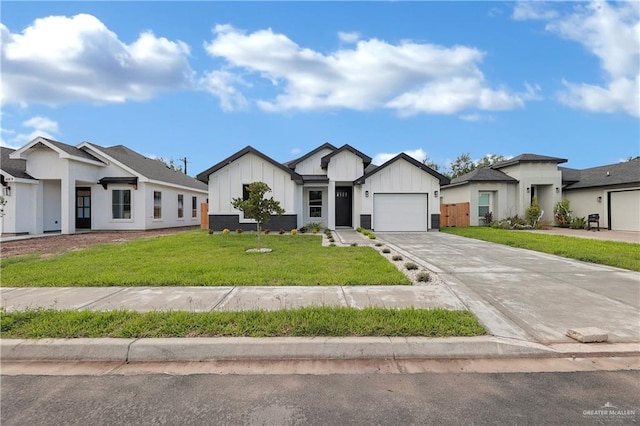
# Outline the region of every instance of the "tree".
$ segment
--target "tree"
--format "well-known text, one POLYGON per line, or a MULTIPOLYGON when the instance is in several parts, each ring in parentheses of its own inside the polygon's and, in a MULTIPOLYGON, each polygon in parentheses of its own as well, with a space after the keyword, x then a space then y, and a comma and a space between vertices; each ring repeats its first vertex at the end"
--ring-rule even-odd
POLYGON ((450 167, 449 177, 453 179, 464 174, 476 169, 476 165, 471 158, 469 153, 465 153, 458 156, 453 162, 450 167))
POLYGON ((184 172, 183 167, 183 166, 175 164, 175 160, 172 158, 167 161, 162 157, 157 157, 156 160, 161 162, 162 163, 167 167, 173 170, 180 172, 184 172))
POLYGON ((233 198, 231 203, 233 207, 243 212, 245 218, 254 219, 257 223, 258 245, 258 250, 261 250, 261 225, 268 222, 272 214, 282 215, 285 211, 280 205, 279 201, 274 200, 273 197, 268 199, 264 197, 265 193, 270 192, 271 188, 264 182, 254 182, 248 185, 248 192, 249 196, 246 200, 242 198, 233 198))
POLYGON ((487 154, 478 161, 476 163, 476 168, 488 167, 496 163, 506 160, 506 157, 500 154, 487 154))
POLYGON ((439 165, 434 162, 433 162, 427 155, 423 161, 422 159, 422 163, 428 167, 435 171, 439 171, 439 165))

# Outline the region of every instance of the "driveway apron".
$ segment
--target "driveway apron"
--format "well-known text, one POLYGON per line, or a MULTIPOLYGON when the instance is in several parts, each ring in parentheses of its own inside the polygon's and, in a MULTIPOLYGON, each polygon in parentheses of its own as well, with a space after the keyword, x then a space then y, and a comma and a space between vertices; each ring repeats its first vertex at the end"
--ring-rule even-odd
POLYGON ((376 233, 379 239, 437 273, 488 328, 491 333, 497 336, 535 341, 546 344, 574 341, 564 335, 569 328, 597 327, 608 333, 610 342, 640 342, 640 273, 611 267, 587 263, 546 254, 437 232, 423 233, 376 233))

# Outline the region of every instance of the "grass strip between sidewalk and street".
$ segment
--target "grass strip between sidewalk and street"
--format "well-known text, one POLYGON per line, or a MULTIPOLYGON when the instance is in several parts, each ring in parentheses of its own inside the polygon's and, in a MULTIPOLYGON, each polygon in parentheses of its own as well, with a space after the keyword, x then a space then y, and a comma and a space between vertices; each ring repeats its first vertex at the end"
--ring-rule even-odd
POLYGON ((209 235, 206 231, 189 231, 178 234, 138 240, 119 244, 105 244, 52 256, 27 255, 0 259, 0 269, 3 287, 134 286, 271 286, 293 285, 304 286, 329 285, 411 285, 410 281, 392 264, 371 247, 341 247, 321 246, 321 236, 305 235, 262 235, 262 245, 273 250, 269 253, 246 253, 247 249, 256 248, 258 236, 254 233, 209 235))
POLYGON ((488 227, 450 227, 441 229, 441 231, 451 234, 510 246, 532 250, 587 262, 611 266, 634 271, 640 271, 640 244, 599 240, 512 230, 497 229, 488 227))
POLYGON ((361 309, 338 307, 310 307, 292 310, 223 312, 198 313, 182 311, 159 312, 107 311, 75 311, 35 310, 15 312, 0 311, 1 338, 24 338, 29 339, 52 338, 98 338, 102 337, 123 338, 198 337, 311 337, 315 336, 332 337, 357 336, 415 336, 438 337, 483 335, 487 332, 471 312, 440 309, 387 309, 375 307, 361 309))

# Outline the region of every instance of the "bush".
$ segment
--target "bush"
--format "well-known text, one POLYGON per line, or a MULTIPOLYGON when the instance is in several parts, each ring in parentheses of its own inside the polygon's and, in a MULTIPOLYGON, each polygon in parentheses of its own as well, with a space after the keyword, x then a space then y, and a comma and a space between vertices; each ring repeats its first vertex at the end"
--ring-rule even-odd
POLYGON ((291 235, 297 235, 298 231, 299 230, 293 229, 290 231, 291 235))
POLYGON ((417 270, 419 266, 412 262, 408 262, 406 263, 405 264, 405 268, 408 270, 417 270))
POLYGON ((208 234, 210 235, 214 233, 215 232, 211 229, 208 229, 208 234))
POLYGON ((277 232, 281 235, 282 235, 286 233, 287 232, 283 229, 281 229, 277 232))
POLYGON ((303 226, 295 233, 299 232, 302 233, 306 233, 308 229, 304 226, 303 226))
POLYGON ((352 243, 351 246, 354 247, 359 245, 356 243, 352 243))
POLYGON ((264 234, 269 234, 271 231, 268 229, 266 229, 262 232, 264 232, 264 234))
POLYGON ((238 234, 240 234, 244 231, 243 230, 239 228, 234 231, 238 234))
POLYGON ((329 237, 329 242, 333 242, 331 243, 335 242, 335 240, 332 236, 330 239, 329 237))
POLYGON ((525 215, 527 223, 525 224, 532 226, 536 226, 541 214, 541 209, 538 203, 537 196, 534 196, 531 202, 531 206, 525 210, 525 215))
POLYGON ((416 280, 419 282, 427 282, 431 281, 431 276, 429 272, 425 271, 422 271, 417 275, 416 280))
POLYGON ((376 238, 375 234, 371 233, 369 233, 368 236, 369 239, 376 239, 376 238))
POLYGON ((403 260, 403 257, 400 255, 394 255, 393 257, 392 255, 392 260, 395 261, 399 261, 403 260))
POLYGON ((305 232, 307 230, 311 230, 311 232, 315 233, 320 232, 321 228, 323 227, 323 223, 319 222, 310 222, 306 224, 305 224, 303 228, 305 228, 305 232))
POLYGON ((225 234, 229 234, 230 232, 230 230, 226 228, 224 229, 223 229, 222 233, 225 234))
POLYGON ((391 250, 388 248, 383 248, 382 251, 382 253, 387 253, 385 254, 391 253, 391 250))
POLYGON ((490 226, 494 223, 493 218, 492 212, 487 212, 484 216, 483 220, 484 222, 484 226, 490 226))
POLYGON ((563 199, 555 204, 554 209, 554 218, 555 222, 558 227, 565 228, 570 227, 572 220, 572 212, 570 209, 570 201, 567 199, 563 199))
POLYGON ((381 247, 383 244, 378 242, 374 245, 377 247, 381 247))
POLYGON ((585 219, 585 217, 576 217, 571 220, 571 222, 569 226, 571 229, 586 229, 587 227, 587 223, 585 219))

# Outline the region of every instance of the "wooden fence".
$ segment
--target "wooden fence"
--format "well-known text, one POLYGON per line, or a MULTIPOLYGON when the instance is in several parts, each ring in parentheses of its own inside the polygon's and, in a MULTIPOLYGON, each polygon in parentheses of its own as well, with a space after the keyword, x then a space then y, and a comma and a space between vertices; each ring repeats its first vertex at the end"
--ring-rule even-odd
POLYGON ((441 204, 440 208, 441 212, 441 227, 466 227, 470 226, 470 218, 469 214, 470 210, 470 203, 466 202, 467 203, 441 204))
POLYGON ((200 209, 201 217, 201 229, 209 229, 209 222, 208 207, 208 203, 201 203, 200 209))

